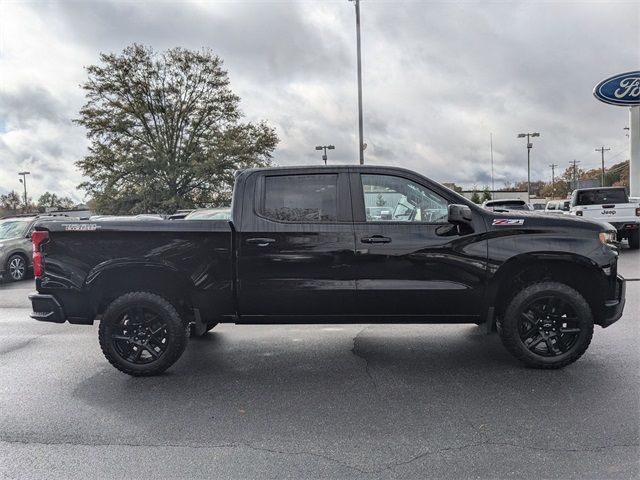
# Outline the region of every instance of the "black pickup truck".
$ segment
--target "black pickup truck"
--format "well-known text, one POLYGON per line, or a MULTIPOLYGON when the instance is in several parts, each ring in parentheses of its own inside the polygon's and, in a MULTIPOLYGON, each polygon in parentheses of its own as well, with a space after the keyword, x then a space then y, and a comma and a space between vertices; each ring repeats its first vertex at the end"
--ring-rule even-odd
POLYGON ((315 323, 454 323, 483 324, 488 333, 496 327, 507 350, 530 367, 559 368, 574 362, 587 350, 595 325, 609 326, 621 317, 625 300, 625 280, 617 274, 615 228, 576 217, 543 215, 532 212, 493 212, 482 209, 456 193, 413 172, 398 168, 345 166, 256 169, 243 171, 236 176, 231 220, 116 222, 86 221, 40 222, 32 236, 37 293, 31 296, 35 320, 88 325, 99 319, 99 341, 106 358, 118 369, 132 375, 153 375, 166 370, 184 351, 189 335, 201 335, 221 321, 246 324, 315 323))

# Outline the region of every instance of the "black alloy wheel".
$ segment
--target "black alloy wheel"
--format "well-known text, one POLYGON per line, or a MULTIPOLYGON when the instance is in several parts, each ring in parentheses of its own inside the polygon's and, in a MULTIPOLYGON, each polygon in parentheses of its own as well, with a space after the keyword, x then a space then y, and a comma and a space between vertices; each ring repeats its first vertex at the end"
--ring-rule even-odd
POLYGON ((175 308, 168 300, 156 294, 148 292, 132 292, 120 296, 108 305, 99 326, 99 340, 102 351, 109 362, 122 372, 135 376, 149 376, 159 374, 176 362, 185 350, 189 333, 188 324, 182 320, 175 308))
POLYGON ((166 352, 168 344, 168 333, 166 321, 152 309, 139 306, 135 307, 132 306, 123 312, 117 325, 112 327, 110 338, 114 349, 122 359, 134 364, 143 365, 157 360, 166 352))
POLYGON ((577 342, 581 329, 581 324, 577 318, 576 313, 570 304, 562 299, 554 296, 547 296, 534 299, 522 309, 519 321, 519 335, 521 340, 528 349, 535 354, 547 357, 562 355, 571 349, 577 342))
POLYGON ((508 351, 529 367, 548 369, 561 368, 574 362, 583 355, 590 343, 593 333, 594 323, 590 306, 579 292, 567 285, 559 282, 549 281, 526 285, 511 299, 498 323, 498 331, 502 341, 508 351))

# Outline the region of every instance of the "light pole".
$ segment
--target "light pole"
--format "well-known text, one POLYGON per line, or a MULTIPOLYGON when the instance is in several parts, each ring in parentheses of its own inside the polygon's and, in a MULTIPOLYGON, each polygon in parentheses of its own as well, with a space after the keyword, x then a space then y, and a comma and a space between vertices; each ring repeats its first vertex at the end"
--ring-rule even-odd
POLYGON ((359 161, 362 166, 364 163, 364 150, 365 148, 363 138, 363 122, 362 99, 362 83, 361 60, 361 48, 360 25, 360 0, 348 0, 355 2, 356 21, 357 47, 357 68, 358 90, 358 102, 359 124, 359 161))
POLYGON ((27 190, 26 179, 26 175, 28 175, 31 173, 28 171, 22 171, 24 172, 19 172, 18 175, 20 175, 24 178, 20 179, 20 182, 23 183, 24 189, 24 204, 25 212, 26 214, 27 208, 27 190))
POLYGON ((317 146, 316 145, 315 150, 319 151, 324 150, 324 152, 322 156, 322 160, 323 160, 326 167, 327 163, 327 150, 334 150, 336 146, 332 145, 327 145, 329 146, 317 146))
POLYGON ((527 137, 527 159, 528 177, 527 184, 528 198, 528 202, 530 202, 530 185, 531 181, 530 174, 530 151, 533 145, 530 141, 530 137, 539 137, 541 133, 536 132, 532 133, 519 133, 517 138, 522 138, 527 137))

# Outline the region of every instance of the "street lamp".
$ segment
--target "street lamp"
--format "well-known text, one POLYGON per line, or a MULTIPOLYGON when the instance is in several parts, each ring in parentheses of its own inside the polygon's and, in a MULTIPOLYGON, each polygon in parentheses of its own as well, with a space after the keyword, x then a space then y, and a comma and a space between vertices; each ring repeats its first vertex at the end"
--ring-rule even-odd
POLYGON ((324 150, 324 152, 322 156, 322 160, 324 161, 326 167, 327 163, 327 150, 334 150, 336 146, 332 145, 327 145, 329 146, 317 146, 316 145, 315 150, 319 151, 324 150))
POLYGON ((27 210, 27 192, 26 179, 26 175, 28 175, 31 173, 28 171, 22 171, 24 172, 19 172, 18 175, 20 175, 24 178, 20 179, 20 182, 23 183, 24 189, 24 199, 25 213, 27 210))
POLYGON ((536 132, 532 133, 519 133, 516 137, 521 138, 527 137, 527 159, 528 177, 527 184, 528 198, 528 202, 530 202, 530 185, 531 181, 530 174, 530 151, 533 145, 530 141, 530 137, 539 137, 540 133, 536 132))
POLYGON ((364 155, 365 145, 363 139, 363 120, 362 97, 362 82, 361 59, 361 48, 360 25, 360 0, 349 0, 355 2, 356 23, 357 45, 357 69, 358 91, 358 101, 359 123, 359 161, 360 165, 364 165, 364 155))

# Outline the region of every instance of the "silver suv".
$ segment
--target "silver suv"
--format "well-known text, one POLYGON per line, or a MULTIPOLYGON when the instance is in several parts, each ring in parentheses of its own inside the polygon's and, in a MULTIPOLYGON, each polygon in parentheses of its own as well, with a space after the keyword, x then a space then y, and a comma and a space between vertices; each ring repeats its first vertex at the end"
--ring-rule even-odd
POLYGON ((32 265, 32 255, 31 232, 35 223, 36 217, 19 217, 7 218, 0 220, 0 280, 18 281, 24 279, 32 265))

